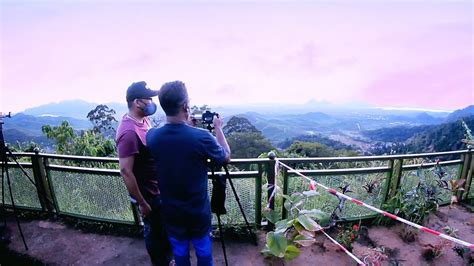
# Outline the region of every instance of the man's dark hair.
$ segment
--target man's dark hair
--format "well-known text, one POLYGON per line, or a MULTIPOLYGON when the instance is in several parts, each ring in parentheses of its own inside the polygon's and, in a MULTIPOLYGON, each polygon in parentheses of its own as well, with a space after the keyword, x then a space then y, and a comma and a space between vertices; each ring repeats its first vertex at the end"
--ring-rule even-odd
POLYGON ((127 101, 127 104, 129 110, 132 106, 132 104, 134 100, 130 101, 127 101))
POLYGON ((185 84, 181 81, 175 81, 166 83, 161 87, 159 97, 160 104, 164 111, 167 116, 174 116, 178 114, 182 105, 188 101, 188 95, 187 90, 185 84))

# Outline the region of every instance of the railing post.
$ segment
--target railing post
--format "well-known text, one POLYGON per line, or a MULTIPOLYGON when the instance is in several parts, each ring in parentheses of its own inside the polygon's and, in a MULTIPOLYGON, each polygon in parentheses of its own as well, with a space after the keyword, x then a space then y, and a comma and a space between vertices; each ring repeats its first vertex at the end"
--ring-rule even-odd
MULTIPOLYGON (((268 188, 267 192, 267 196, 268 204, 269 209, 274 210, 274 205, 275 203, 274 198, 270 198, 272 194, 275 189, 275 178, 276 174, 275 171, 275 167, 276 161, 275 163, 276 154, 273 152, 269 152, 268 155, 269 160, 267 166, 268 167, 267 172, 267 179, 268 183, 267 188, 268 188)), ((272 224, 269 220, 266 228, 267 230, 271 230, 274 228, 274 224, 272 224)))
POLYGON ((32 162, 34 179, 39 200, 43 210, 50 213, 54 212, 55 208, 52 195, 49 184, 47 178, 47 173, 44 161, 45 159, 43 156, 39 155, 39 150, 35 147, 34 154, 31 158, 32 162))
POLYGON ((393 164, 392 171, 390 188, 389 197, 394 197, 400 187, 400 184, 403 171, 403 159, 396 159, 393 164))
MULTIPOLYGON (((288 170, 289 169, 285 168, 283 170, 283 193, 284 195, 288 195, 288 181, 289 179, 288 174, 288 170)), ((287 211, 285 207, 285 198, 283 198, 282 201, 282 219, 286 219, 287 217, 287 211)))
POLYGON ((268 172, 267 176, 268 182, 268 187, 267 198, 269 201, 269 208, 274 211, 274 198, 270 198, 275 188, 275 174, 276 176, 275 169, 275 160, 276 156, 275 153, 271 152, 267 154, 269 159, 270 159, 268 165, 268 172))
POLYGON ((258 174, 256 179, 255 194, 255 222, 257 227, 260 228, 261 224, 262 214, 261 210, 262 194, 262 183, 263 171, 263 167, 261 163, 259 163, 258 166, 258 174))
POLYGON ((459 200, 467 199, 471 187, 472 179, 474 168, 474 161, 472 157, 472 152, 470 148, 467 153, 462 155, 461 160, 463 161, 461 175, 460 173, 459 179, 464 179, 466 180, 463 187, 465 191, 459 191, 457 194, 459 200))
POLYGON ((381 207, 388 199, 390 190, 392 182, 393 182, 394 163, 394 162, 393 158, 392 160, 391 158, 389 161, 389 170, 387 174, 387 179, 386 184, 383 201, 382 200, 381 207))

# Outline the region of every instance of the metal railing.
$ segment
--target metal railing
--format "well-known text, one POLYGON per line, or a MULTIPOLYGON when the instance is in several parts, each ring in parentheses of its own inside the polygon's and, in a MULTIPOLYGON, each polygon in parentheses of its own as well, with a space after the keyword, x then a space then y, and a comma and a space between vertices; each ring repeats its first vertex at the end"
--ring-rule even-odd
MULTIPOLYGON (((138 224, 140 220, 135 207, 130 202, 126 188, 119 171, 117 158, 105 158, 36 153, 14 153, 35 183, 31 183, 23 174, 15 163, 8 163, 15 203, 19 209, 33 210, 45 212, 55 212, 59 215, 63 215, 94 220, 130 224, 138 224)), ((401 188, 410 188, 419 182, 419 173, 413 173, 424 168, 423 178, 433 181, 433 170, 437 165, 435 158, 450 158, 439 163, 451 179, 466 179, 463 191, 458 192, 458 198, 462 200, 473 199, 472 177, 474 170, 473 150, 462 150, 445 152, 380 156, 337 157, 319 158, 277 158, 281 162, 290 165, 301 173, 333 188, 350 185, 352 196, 379 208, 401 188), (363 185, 374 184, 371 189, 363 185)), ((280 186, 285 194, 308 189, 308 185, 293 171, 282 169, 275 171, 275 157, 250 159, 233 159, 229 164, 230 173, 249 221, 257 225, 262 225, 262 206, 266 207, 270 191, 266 191, 264 187, 280 186)), ((223 216, 224 222, 236 224, 243 223, 243 219, 233 195, 228 188, 226 204, 228 214, 223 216)), ((306 208, 316 208, 330 212, 338 203, 336 197, 322 194, 307 203, 306 208)), ((376 214, 358 206, 353 206, 344 210, 342 218, 349 220, 371 218, 376 214)), ((284 218, 287 214, 283 207, 284 199, 278 197, 268 205, 279 212, 284 218)), ((4 192, 6 207, 12 207, 5 179, 0 184, 4 192)), ((450 192, 441 192, 440 196, 445 204, 449 202, 450 192)), ((209 192, 212 185, 209 181, 209 192)))

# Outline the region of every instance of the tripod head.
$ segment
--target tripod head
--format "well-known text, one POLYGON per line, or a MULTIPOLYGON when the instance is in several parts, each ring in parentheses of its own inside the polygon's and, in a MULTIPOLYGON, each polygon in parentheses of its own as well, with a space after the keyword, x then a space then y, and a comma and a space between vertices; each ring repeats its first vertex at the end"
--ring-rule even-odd
POLYGON ((5 113, 0 112, 0 128, 1 130, 1 125, 5 124, 4 123, 3 119, 6 118, 11 118, 11 112, 8 112, 8 114, 3 114, 5 113))
POLYGON ((4 157, 6 153, 6 148, 4 139, 3 130, 4 118, 11 118, 11 112, 7 112, 9 113, 5 115, 4 113, 0 112, 0 159, 4 159, 4 157))

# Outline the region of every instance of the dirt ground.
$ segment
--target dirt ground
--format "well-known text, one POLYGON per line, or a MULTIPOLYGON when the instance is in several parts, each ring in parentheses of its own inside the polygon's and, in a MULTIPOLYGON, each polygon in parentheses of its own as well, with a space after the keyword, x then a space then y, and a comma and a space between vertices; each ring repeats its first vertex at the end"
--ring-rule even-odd
MULTIPOLYGON (((7 224, 7 235, 11 242, 7 247, 16 254, 27 255, 38 260, 39 264, 58 265, 150 265, 145 249, 144 242, 141 238, 102 235, 82 232, 59 223, 45 220, 24 220, 21 224, 29 248, 26 252, 14 220, 10 219, 7 224)), ((423 258, 422 253, 426 245, 439 243, 440 239, 427 233, 419 232, 414 241, 410 243, 403 242, 399 235, 402 226, 398 224, 391 227, 383 227, 379 226, 371 227, 363 233, 353 245, 353 253, 362 260, 369 262, 370 258, 367 254, 373 254, 373 247, 383 247, 386 258, 382 261, 382 265, 469 265, 469 258, 473 253, 468 249, 464 249, 464 259, 451 248, 455 246, 448 243, 443 249, 440 256, 429 262, 423 258)), ((226 248, 230 265, 245 266, 290 265, 357 265, 352 259, 342 252, 323 235, 317 236, 317 243, 307 248, 303 248, 300 256, 293 260, 288 262, 266 259, 260 253, 264 246, 265 232, 260 232, 258 247, 252 244, 233 241, 226 241, 226 248)), ((458 229, 459 238, 474 244, 474 215, 461 207, 454 208, 442 207, 437 214, 430 216, 427 225, 431 228, 440 231, 447 225, 458 229)), ((215 265, 224 265, 223 254, 219 240, 215 240, 213 245, 215 265)), ((7 261, 5 254, 0 254, 0 265, 19 265, 18 261, 7 261)))

